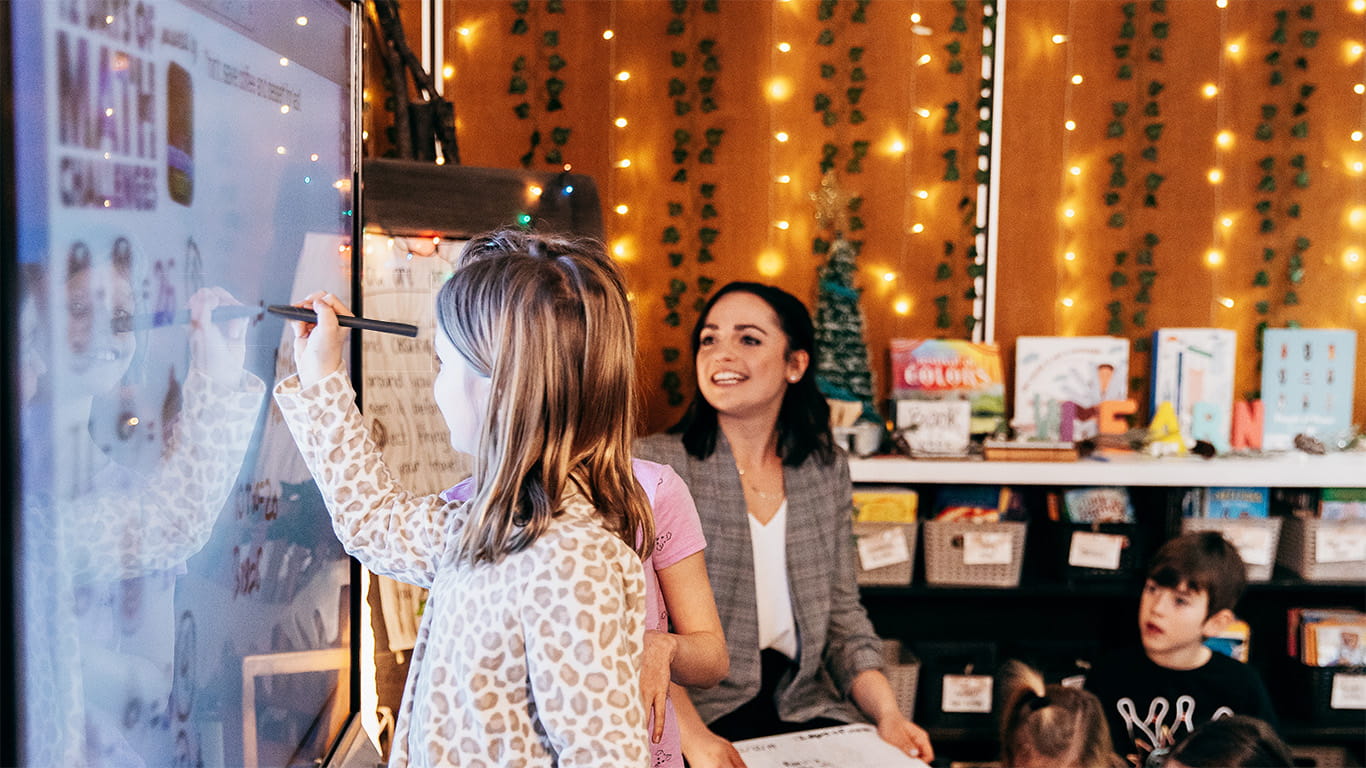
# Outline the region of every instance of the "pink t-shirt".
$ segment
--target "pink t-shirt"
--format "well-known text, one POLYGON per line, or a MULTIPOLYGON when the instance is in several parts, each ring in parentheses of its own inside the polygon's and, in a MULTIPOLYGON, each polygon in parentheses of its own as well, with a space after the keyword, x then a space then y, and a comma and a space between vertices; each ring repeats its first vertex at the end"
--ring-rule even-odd
MULTIPOLYGON (((657 573, 704 549, 706 544, 693 498, 685 483, 670 466, 633 458, 633 469, 652 506, 656 534, 654 551, 644 564, 647 611, 646 628, 652 630, 669 631, 669 622, 666 604, 660 588, 657 573)), ((666 705, 664 733, 660 742, 651 744, 651 768, 681 768, 684 764, 677 721, 671 699, 666 705)), ((447 501, 467 500, 473 496, 473 477, 467 479, 440 494, 447 501)))

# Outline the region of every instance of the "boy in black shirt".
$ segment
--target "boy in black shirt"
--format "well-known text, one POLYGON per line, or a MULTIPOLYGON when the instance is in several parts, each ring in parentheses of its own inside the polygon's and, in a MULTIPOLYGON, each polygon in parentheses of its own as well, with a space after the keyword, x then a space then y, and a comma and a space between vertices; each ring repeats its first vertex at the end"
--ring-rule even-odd
POLYGON ((1234 547, 1218 532, 1187 534, 1168 541, 1156 554, 1148 572, 1140 602, 1139 623, 1142 646, 1114 653, 1097 661, 1087 678, 1086 687, 1099 697, 1108 719, 1116 753, 1140 767, 1154 750, 1165 751, 1204 722, 1234 714, 1253 716, 1276 726, 1276 718, 1267 691, 1255 669, 1204 646, 1204 639, 1223 630, 1235 619, 1233 609, 1246 585, 1246 567, 1234 547))

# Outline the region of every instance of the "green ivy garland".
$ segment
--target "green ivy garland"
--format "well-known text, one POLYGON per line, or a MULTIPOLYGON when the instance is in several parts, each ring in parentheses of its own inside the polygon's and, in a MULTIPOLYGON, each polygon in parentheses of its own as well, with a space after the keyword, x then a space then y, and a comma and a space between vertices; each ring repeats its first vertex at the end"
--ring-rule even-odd
MULTIPOLYGON (((1268 326, 1273 301, 1268 296, 1281 289, 1281 306, 1291 307, 1299 304, 1297 288, 1305 278, 1305 256, 1311 245, 1310 239, 1302 233, 1281 233, 1284 224, 1300 220, 1301 204, 1297 195, 1310 186, 1311 178, 1305 152, 1292 144, 1309 138, 1308 101, 1317 87, 1306 80, 1292 85, 1286 77, 1287 62, 1296 76, 1306 76, 1310 65, 1308 54, 1316 45, 1320 32, 1311 26, 1315 18, 1314 5, 1306 3, 1299 7, 1293 17, 1287 9, 1274 11, 1275 26, 1268 40, 1272 48, 1264 59, 1270 70, 1267 83, 1272 96, 1261 105, 1260 120, 1254 134, 1256 140, 1269 144, 1281 134, 1291 141, 1289 157, 1278 158, 1273 154, 1264 155, 1257 164, 1261 174, 1256 187, 1260 197, 1255 206, 1259 219, 1259 234, 1264 236, 1262 252, 1263 266, 1253 278, 1252 285, 1264 295, 1254 305, 1260 319, 1256 327, 1255 349, 1262 351, 1262 334, 1268 326), (1284 282, 1273 286, 1274 263, 1278 257, 1278 248, 1288 248, 1289 252, 1283 272, 1284 282), (1287 47, 1293 44, 1300 49, 1292 60, 1287 47), (1292 34, 1291 21, 1301 22, 1298 34, 1292 34)), ((1298 327, 1297 321, 1287 320, 1287 326, 1298 327)))
MULTIPOLYGON (((1167 176, 1161 172, 1159 146, 1165 129, 1159 97, 1165 89, 1165 82, 1149 78, 1143 86, 1131 86, 1143 104, 1141 114, 1132 114, 1130 101, 1112 101, 1105 133, 1107 139, 1125 141, 1132 123, 1142 123, 1141 186, 1129 184, 1133 169, 1123 147, 1106 158, 1111 169, 1102 201, 1107 209, 1106 226, 1121 235, 1118 240, 1124 247, 1114 252, 1109 282, 1112 298, 1106 307, 1108 315, 1107 334, 1121 336, 1131 331, 1138 334, 1133 340, 1133 352, 1143 354, 1150 352, 1151 340, 1146 331, 1148 310, 1157 279, 1156 250, 1161 241, 1157 234, 1149 229, 1132 241, 1122 234, 1137 207, 1157 209, 1159 205, 1158 193, 1167 176), (1130 313, 1122 297, 1131 293, 1135 307, 1130 313)), ((1170 34, 1166 0, 1152 0, 1146 5, 1152 16, 1147 28, 1148 35, 1140 39, 1139 4, 1132 2, 1121 5, 1122 19, 1112 51, 1117 63, 1114 75, 1122 86, 1134 81, 1137 67, 1147 71, 1166 62, 1162 43, 1170 34)), ((1129 390, 1138 397, 1148 384, 1146 377, 1135 375, 1129 381, 1129 390)))
MULTIPOLYGON (((663 300, 666 311, 663 321, 668 328, 677 329, 684 325, 684 298, 690 289, 687 281, 686 250, 692 246, 698 266, 714 262, 712 248, 721 234, 714 221, 719 215, 716 180, 712 175, 725 130, 716 122, 701 126, 697 123, 713 120, 708 116, 719 110, 718 76, 722 69, 715 40, 709 38, 698 41, 693 51, 673 47, 668 53, 673 74, 666 87, 676 121, 671 157, 675 170, 670 179, 678 191, 667 204, 668 222, 660 237, 668 249, 668 261, 674 272, 663 300), (698 222, 695 238, 686 243, 681 223, 691 203, 698 222), (694 142, 694 133, 700 131, 701 141, 694 142)), ((669 407, 683 405, 683 372, 687 367, 680 347, 666 344, 661 351, 665 368, 662 383, 669 407)), ((670 0, 672 15, 667 24, 666 35, 681 39, 688 30, 689 0, 670 0)), ((695 294, 691 307, 693 313, 700 312, 716 283, 715 278, 699 273, 692 289, 695 294)), ((700 7, 703 13, 719 14, 719 0, 702 0, 700 7)))
MULTIPOLYGON (((842 111, 836 107, 836 99, 823 89, 814 96, 813 110, 820 115, 822 125, 834 136, 842 119, 852 126, 862 125, 867 120, 860 107, 868 76, 861 64, 865 49, 855 45, 847 49, 847 83, 843 91, 842 111)), ((825 48, 834 47, 837 32, 828 24, 834 19, 838 0, 820 0, 816 7, 817 21, 827 24, 818 35, 816 43, 825 48)), ((849 174, 860 174, 863 169, 862 164, 871 145, 867 139, 851 138, 848 159, 844 161, 843 170, 849 174)), ((837 237, 862 230, 865 225, 859 214, 863 197, 853 195, 846 204, 848 213, 843 229, 836 233, 837 237)), ((818 166, 823 176, 838 166, 843 148, 833 139, 823 143, 818 166)), ((835 90, 839 87, 834 83, 841 69, 829 60, 819 63, 819 77, 826 82, 821 88, 835 90)), ((849 19, 851 23, 866 24, 868 7, 871 0, 855 0, 849 19)), ((818 235, 813 239, 812 250, 815 255, 829 254, 831 242, 818 235)), ((856 255, 862 244, 862 240, 850 240, 856 255)))
MULTIPOLYGON (((962 295, 963 299, 971 303, 978 299, 977 280, 985 275, 985 265, 981 263, 977 239, 985 230, 977 224, 977 197, 973 194, 963 194, 956 203, 966 245, 962 249, 967 286, 962 295)), ((988 137, 975 143, 973 186, 988 184, 990 179, 991 136, 994 116, 991 96, 994 86, 991 67, 985 67, 986 74, 978 79, 975 107, 977 135, 988 137)), ((948 55, 945 66, 947 75, 961 77, 965 70, 962 55, 964 51, 963 37, 969 30, 966 13, 968 0, 953 0, 954 16, 948 30, 955 35, 944 47, 948 55)), ((980 18, 982 29, 991 32, 993 43, 982 42, 979 48, 981 59, 988 60, 995 56, 996 0, 982 0, 980 18)), ((936 265, 935 282, 946 283, 954 279, 953 261, 961 243, 954 239, 944 239, 940 263, 936 265)), ((959 136, 961 131, 960 102, 953 99, 944 105, 945 116, 941 132, 943 136, 959 136)), ((949 294, 947 290, 934 298, 936 310, 936 327, 945 331, 953 326, 949 294)), ((950 147, 940 154, 945 163, 942 181, 959 182, 962 176, 958 166, 959 148, 950 147)), ((967 338, 971 338, 980 319, 971 310, 962 317, 967 338)))
MULTIPOLYGON (((532 91, 531 83, 542 69, 548 73, 536 93, 541 97, 536 105, 546 114, 561 111, 564 107, 561 97, 567 84, 558 74, 569 64, 559 52, 559 30, 547 29, 540 34, 536 44, 535 62, 529 61, 526 54, 517 55, 512 62, 508 93, 523 99, 512 108, 518 119, 532 121, 532 128, 528 138, 528 149, 518 160, 523 167, 530 168, 536 160, 536 152, 542 147, 543 139, 537 114, 528 96, 532 91)), ((556 166, 564 164, 564 152, 572 130, 563 126, 553 126, 549 133, 549 145, 542 156, 545 163, 556 166)), ((512 35, 526 37, 532 32, 532 21, 539 21, 539 16, 528 20, 533 11, 531 0, 513 0, 512 7, 517 15, 510 30, 512 35)), ((544 8, 547 15, 563 15, 565 11, 564 0, 545 0, 544 8)))

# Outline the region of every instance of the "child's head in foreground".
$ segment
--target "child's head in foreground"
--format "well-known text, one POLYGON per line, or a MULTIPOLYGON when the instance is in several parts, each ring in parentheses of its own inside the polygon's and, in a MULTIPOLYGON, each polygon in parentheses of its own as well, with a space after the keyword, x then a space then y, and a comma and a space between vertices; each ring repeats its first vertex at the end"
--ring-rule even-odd
POLYGON ((1202 649, 1205 638, 1221 632, 1235 618, 1233 610, 1246 585, 1246 568, 1235 547, 1219 533, 1207 531, 1182 535, 1167 542, 1158 550, 1149 567, 1140 603, 1139 624, 1143 646, 1150 659, 1159 665, 1177 668, 1193 668, 1209 657, 1202 649))
POLYGON ((1112 750, 1110 731, 1099 700, 1087 690, 1046 683, 1037 671, 1017 661, 1010 661, 1002 668, 1003 700, 1001 723, 1002 764, 1011 768, 1110 768, 1122 764, 1112 750))
POLYGON ((472 561, 495 560, 530 545, 546 530, 566 496, 582 492, 603 515, 606 525, 632 547, 654 541, 649 506, 631 468, 631 439, 637 426, 634 320, 621 273, 597 240, 501 230, 474 237, 466 244, 453 275, 440 289, 436 301, 436 351, 443 365, 435 386, 437 401, 450 427, 453 446, 475 456, 473 512, 463 531, 460 554, 472 561))
POLYGON ((1293 765, 1291 751, 1267 723, 1256 718, 1235 715, 1205 722, 1167 754, 1164 768, 1285 768, 1293 765))

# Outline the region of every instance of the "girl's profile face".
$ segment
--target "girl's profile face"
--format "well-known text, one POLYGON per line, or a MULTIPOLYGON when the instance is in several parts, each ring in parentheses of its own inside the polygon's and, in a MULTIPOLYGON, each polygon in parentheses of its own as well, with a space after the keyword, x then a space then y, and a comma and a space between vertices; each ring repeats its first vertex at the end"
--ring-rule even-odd
POLYGON ((453 345, 439 327, 434 334, 434 343, 440 368, 434 382, 434 398, 448 426, 451 446, 457 451, 473 455, 477 450, 489 402, 491 380, 475 371, 453 345))
POLYGON ((696 365, 699 390, 719 414, 737 417, 771 412, 776 414, 791 378, 799 378, 805 371, 808 360, 806 352, 788 352, 788 339, 775 312, 766 301, 748 292, 738 291, 722 296, 709 311, 699 337, 696 365))
POLYGON ((132 317, 135 304, 132 283, 107 261, 97 261, 68 276, 66 285, 67 339, 71 372, 87 392, 94 394, 108 392, 116 386, 130 365, 136 345, 132 330, 114 331, 115 325, 127 323, 132 317))

